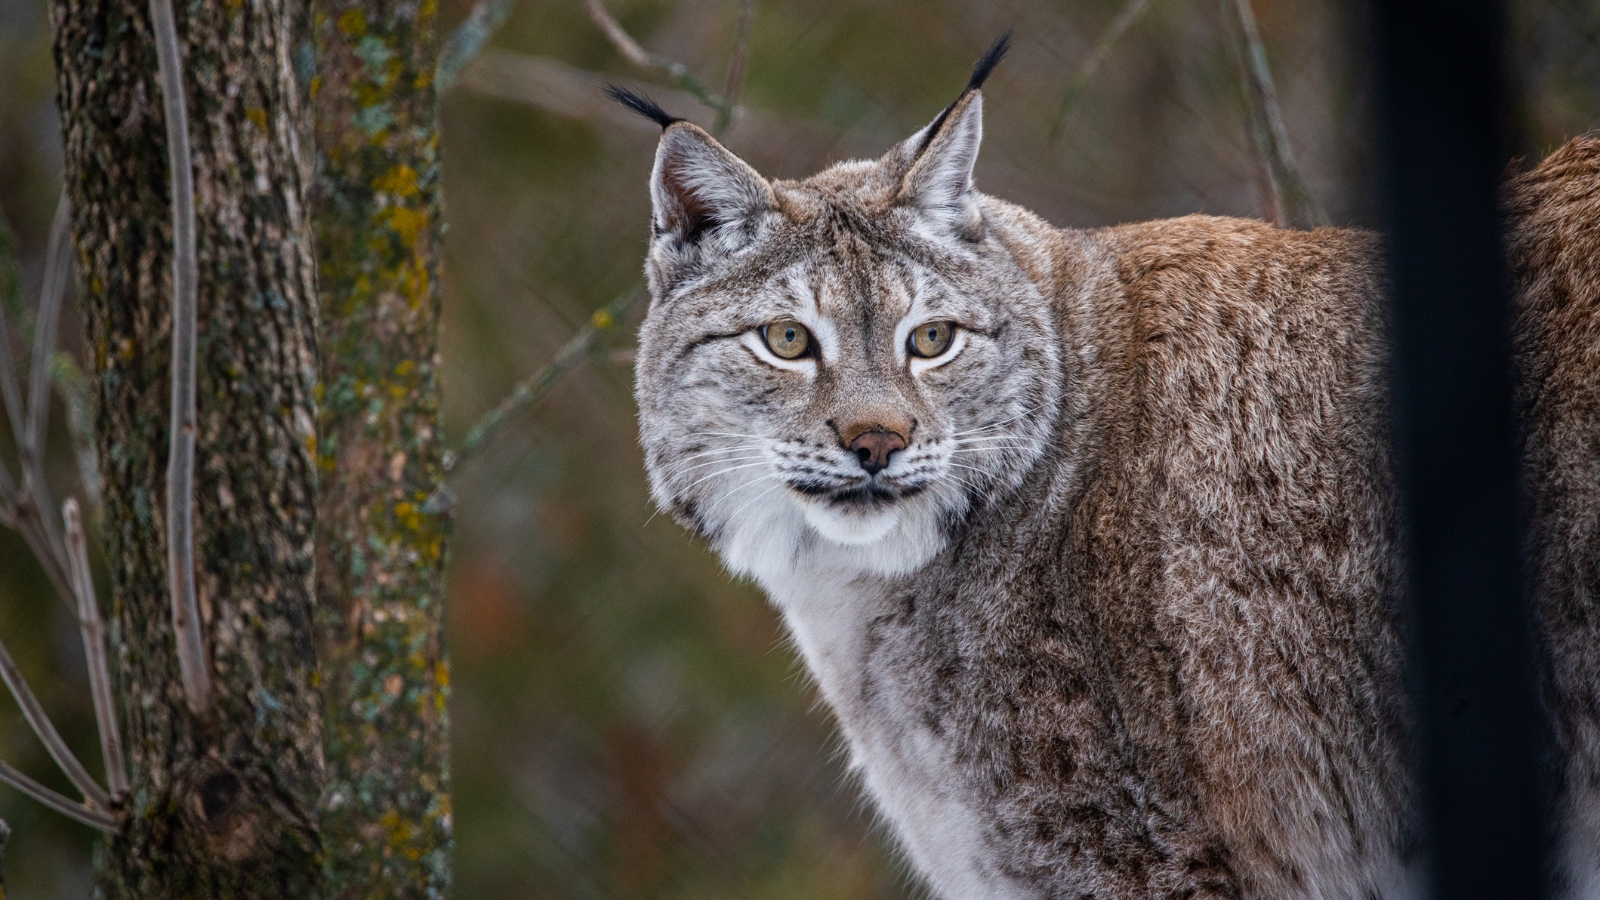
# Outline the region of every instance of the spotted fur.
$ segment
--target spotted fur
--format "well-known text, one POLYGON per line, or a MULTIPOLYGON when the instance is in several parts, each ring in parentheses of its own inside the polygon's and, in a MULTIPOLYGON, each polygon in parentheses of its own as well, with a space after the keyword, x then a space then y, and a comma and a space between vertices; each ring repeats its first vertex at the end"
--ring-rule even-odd
MULTIPOLYGON (((972 187, 981 130, 982 93, 971 88, 933 123, 875 161, 842 163, 803 181, 767 181, 691 123, 667 124, 652 175, 651 307, 640 333, 636 394, 653 497, 775 602, 847 741, 854 767, 916 871, 944 898, 1390 898, 1411 896, 1415 840, 1397 620, 1396 518, 1386 408, 1382 267, 1373 237, 1353 230, 1285 231, 1254 221, 1198 216, 1088 231, 1060 229, 972 187), (819 352, 782 360, 764 344, 762 327, 783 318, 803 323, 819 352), (907 354, 909 329, 932 320, 958 323, 954 347, 935 360, 907 354), (866 431, 889 431, 907 440, 883 471, 870 475, 850 445, 866 431)), ((1554 641, 1556 693, 1597 703, 1597 512, 1600 508, 1599 140, 1577 141, 1513 187, 1524 302, 1520 334, 1541 495, 1548 618, 1582 620, 1554 641)), ((1593 719, 1568 721, 1574 784, 1600 784, 1593 719)))

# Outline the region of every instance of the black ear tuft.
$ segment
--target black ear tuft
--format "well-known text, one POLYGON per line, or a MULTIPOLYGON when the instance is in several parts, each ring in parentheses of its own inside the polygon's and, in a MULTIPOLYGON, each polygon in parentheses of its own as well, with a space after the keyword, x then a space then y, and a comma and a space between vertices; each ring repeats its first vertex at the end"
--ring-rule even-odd
MULTIPOLYGON (((1012 33, 1009 29, 995 41, 984 55, 974 66, 973 74, 961 96, 975 90, 979 90, 992 72, 1009 50, 1012 33)), ((937 116, 926 130, 916 152, 920 155, 938 133, 956 104, 952 102, 937 116)))
POLYGON ((629 90, 613 84, 607 84, 604 89, 609 98, 641 116, 656 122, 663 130, 675 123, 685 121, 668 113, 646 94, 629 90))
POLYGON ((982 58, 975 64, 972 76, 967 86, 967 91, 980 89, 985 81, 1009 50, 1012 33, 1009 29, 996 40, 982 58))

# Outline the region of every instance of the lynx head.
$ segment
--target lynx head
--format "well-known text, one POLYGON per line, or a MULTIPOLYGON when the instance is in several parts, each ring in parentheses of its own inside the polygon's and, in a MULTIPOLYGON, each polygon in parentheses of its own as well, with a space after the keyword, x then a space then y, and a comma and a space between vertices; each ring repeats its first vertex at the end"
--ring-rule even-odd
POLYGON ((771 585, 801 566, 838 566, 892 576, 917 569, 938 551, 974 508, 1014 489, 1043 452, 1054 419, 1060 380, 1050 307, 996 232, 1006 207, 975 192, 971 178, 982 132, 982 81, 1005 48, 1003 38, 978 67, 967 90, 934 121, 875 161, 841 163, 803 181, 768 181, 695 125, 672 118, 641 96, 614 91, 618 99, 660 122, 664 128, 652 174, 652 237, 647 266, 652 303, 640 333, 636 390, 653 497, 683 524, 706 537, 731 569, 771 585))

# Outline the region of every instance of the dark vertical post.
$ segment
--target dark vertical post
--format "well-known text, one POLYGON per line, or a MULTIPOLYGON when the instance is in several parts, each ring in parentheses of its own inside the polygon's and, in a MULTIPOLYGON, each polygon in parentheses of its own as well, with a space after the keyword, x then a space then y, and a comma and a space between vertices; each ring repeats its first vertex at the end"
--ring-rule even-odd
POLYGON ((1421 785, 1434 898, 1535 898, 1544 893, 1537 763, 1540 729, 1534 689, 1533 634, 1521 554, 1519 468, 1510 365, 1510 310, 1500 228, 1499 183, 1508 158, 1501 60, 1502 9, 1492 0, 1380 0, 1372 6, 1377 46, 1382 203, 1393 286, 1398 468, 1404 517, 1414 681, 1419 716, 1421 785))

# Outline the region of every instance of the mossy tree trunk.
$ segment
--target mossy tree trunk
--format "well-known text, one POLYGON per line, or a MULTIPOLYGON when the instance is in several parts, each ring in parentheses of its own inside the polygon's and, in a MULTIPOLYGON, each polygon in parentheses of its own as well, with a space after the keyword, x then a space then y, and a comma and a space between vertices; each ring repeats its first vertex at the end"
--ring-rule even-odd
POLYGON ((445 697, 449 673, 443 645, 443 565, 448 509, 434 499, 443 479, 438 418, 440 191, 434 75, 437 52, 437 7, 433 0, 327 0, 313 4, 317 70, 312 89, 317 155, 315 223, 322 311, 321 467, 325 483, 319 510, 318 584, 329 783, 322 824, 330 854, 329 895, 343 898, 440 898, 450 885, 453 830, 447 782, 445 697))
POLYGON ((57 0, 52 11, 69 189, 99 395, 98 441, 106 485, 107 552, 112 571, 118 693, 134 772, 122 829, 109 843, 100 879, 108 897, 442 897, 448 894, 453 831, 446 783, 442 567, 447 512, 428 502, 441 483, 437 374, 439 195, 433 66, 437 43, 435 4, 331 3, 314 11, 313 109, 304 108, 290 61, 305 59, 305 10, 278 0, 177 5, 195 165, 201 279, 197 550, 203 620, 220 698, 211 717, 195 718, 184 706, 168 608, 163 535, 171 292, 171 212, 155 50, 145 0, 57 0), (298 146, 313 133, 319 145, 314 190, 302 182, 310 149, 298 146), (305 197, 315 193, 315 259, 305 197))
POLYGON ((68 186, 98 395, 97 441, 105 487, 105 532, 112 579, 118 695, 133 784, 120 832, 109 841, 100 874, 101 888, 111 898, 302 898, 322 895, 323 867, 317 812, 326 779, 314 631, 316 303, 314 266, 297 145, 301 109, 289 63, 290 10, 284 0, 176 4, 193 150, 199 242, 199 364, 195 550, 202 619, 218 696, 212 714, 196 717, 185 710, 174 646, 164 553, 172 237, 167 154, 156 57, 146 0, 55 0, 52 17, 68 186))

